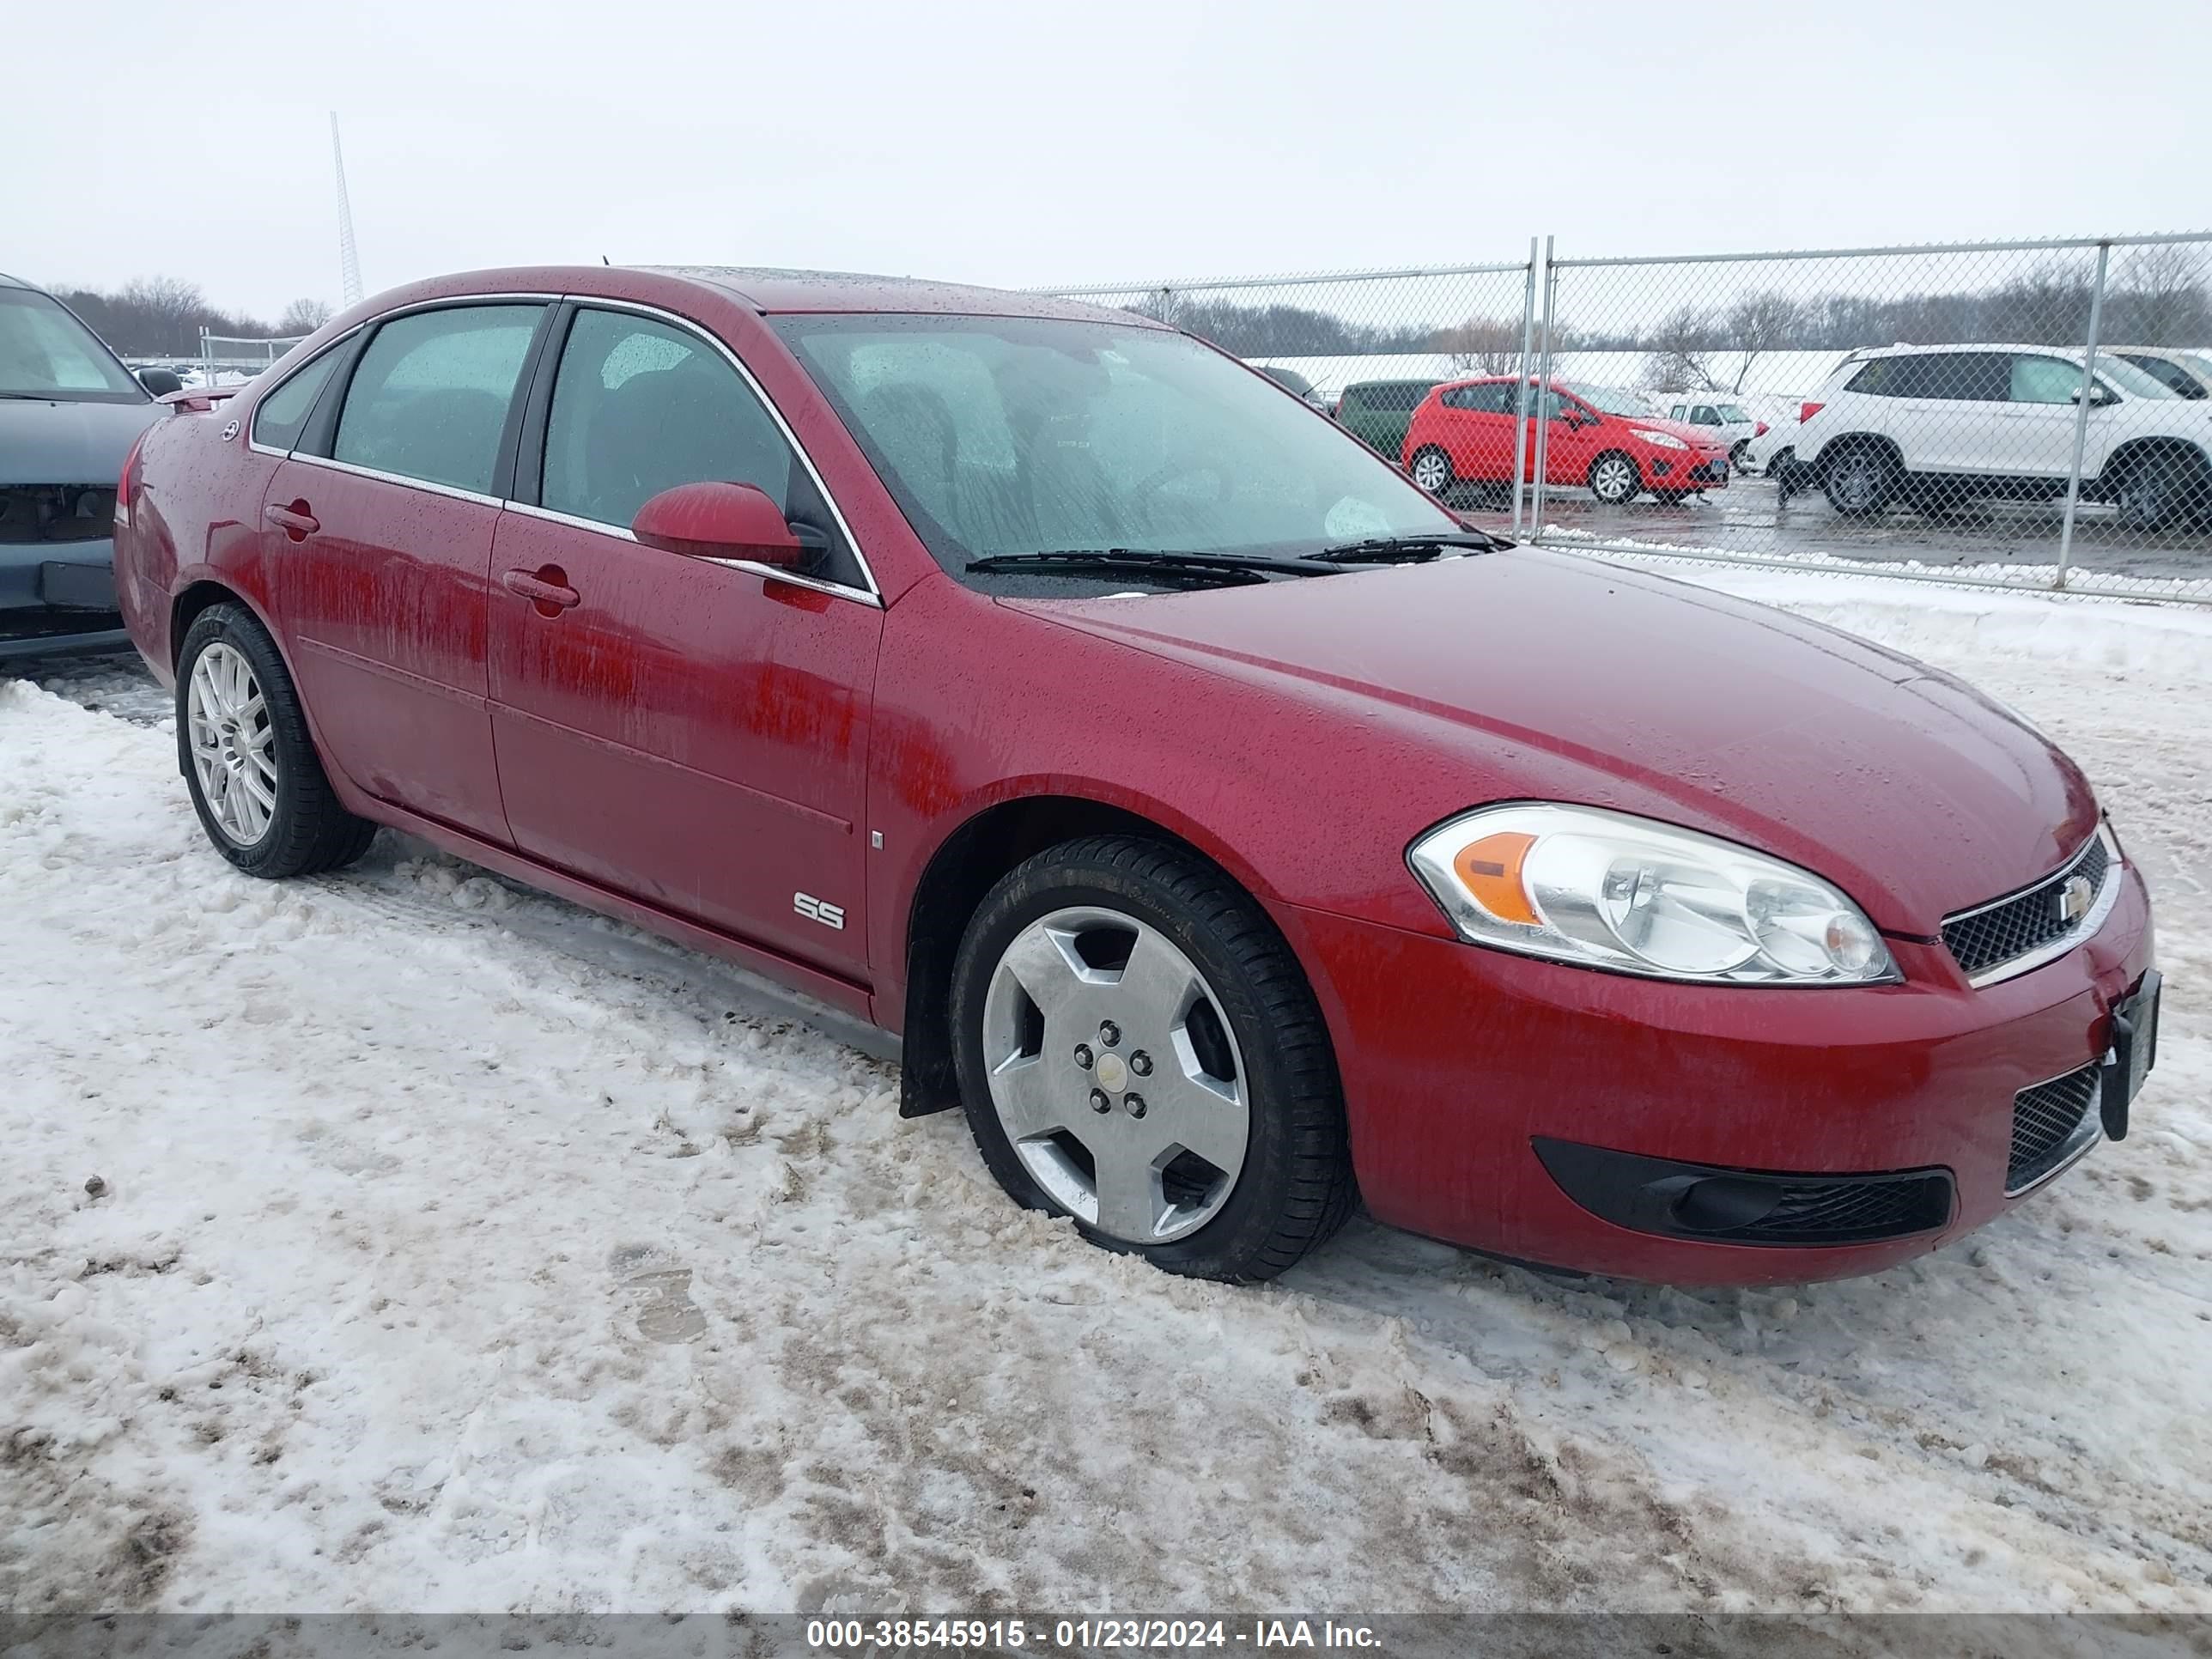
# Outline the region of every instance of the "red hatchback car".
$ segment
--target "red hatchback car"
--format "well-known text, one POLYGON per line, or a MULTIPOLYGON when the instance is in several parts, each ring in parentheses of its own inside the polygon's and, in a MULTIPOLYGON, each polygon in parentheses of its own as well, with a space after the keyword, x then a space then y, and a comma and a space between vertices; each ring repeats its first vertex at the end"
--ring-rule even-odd
MULTIPOLYGON (((1728 447, 1692 426, 1661 418, 1635 394, 1607 387, 1552 380, 1541 394, 1547 485, 1588 488, 1601 503, 1620 505, 1647 491, 1669 504, 1696 492, 1725 489, 1729 475, 1728 447)), ((1514 376, 1468 380, 1439 386, 1416 408, 1403 443, 1401 459, 1417 483, 1436 496, 1462 483, 1508 488, 1515 474, 1520 388, 1514 376)), ((1532 413, 1520 444, 1522 477, 1534 479, 1540 428, 1532 413)))
POLYGON ((1292 1264, 1363 1200, 1381 1220, 1519 1259, 1675 1282, 1793 1281, 1881 1267, 1980 1224, 2124 1124, 2152 1051, 2157 990, 2147 896, 2079 772, 2039 734, 1946 675, 1810 623, 1632 570, 1502 545, 1464 526, 1301 401, 1199 340, 1131 315, 983 289, 779 272, 586 268, 502 270, 425 282, 354 307, 240 394, 157 422, 125 466, 117 519, 121 604, 137 647, 177 694, 179 765, 210 840, 239 869, 273 878, 342 866, 391 824, 499 872, 757 968, 902 1037, 904 1112, 963 1108, 987 1163, 1014 1197, 1178 1272, 1261 1279, 1292 1264))

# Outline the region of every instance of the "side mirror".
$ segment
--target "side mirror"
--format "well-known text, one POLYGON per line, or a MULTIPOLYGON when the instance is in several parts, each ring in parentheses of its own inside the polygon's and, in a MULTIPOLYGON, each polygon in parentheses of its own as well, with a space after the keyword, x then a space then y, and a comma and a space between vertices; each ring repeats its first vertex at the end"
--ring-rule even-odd
POLYGON ((137 378, 147 392, 157 398, 183 391, 183 384, 179 377, 173 371, 165 368, 149 367, 137 371, 137 378))
POLYGON ((700 482, 677 486, 651 497, 637 510, 631 528, 640 544, 689 556, 738 560, 793 569, 805 562, 805 548, 770 497, 756 485, 723 482, 700 482))

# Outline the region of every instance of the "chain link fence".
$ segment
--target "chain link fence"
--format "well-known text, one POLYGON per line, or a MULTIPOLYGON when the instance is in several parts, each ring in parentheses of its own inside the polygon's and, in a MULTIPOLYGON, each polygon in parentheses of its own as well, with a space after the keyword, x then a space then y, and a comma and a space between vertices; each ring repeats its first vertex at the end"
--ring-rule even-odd
POLYGON ((1053 289, 1188 328, 1280 378, 1468 517, 1522 539, 1626 556, 1873 572, 1917 580, 2212 603, 2212 232, 2157 236, 1635 258, 1578 258, 1547 242, 1512 262, 1453 267, 1053 289))
POLYGON ((203 377, 202 384, 212 386, 222 381, 250 379, 260 374, 306 336, 266 338, 216 336, 201 329, 199 363, 203 377))

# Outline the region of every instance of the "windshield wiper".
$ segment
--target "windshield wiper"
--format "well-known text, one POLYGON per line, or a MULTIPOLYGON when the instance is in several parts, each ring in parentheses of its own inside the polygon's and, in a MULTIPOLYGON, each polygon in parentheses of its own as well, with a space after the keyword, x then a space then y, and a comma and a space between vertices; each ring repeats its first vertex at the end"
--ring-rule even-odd
POLYGON ((1492 550, 1511 548, 1513 542, 1472 529, 1465 532, 1373 538, 1327 547, 1311 556, 1332 563, 1374 562, 1420 562, 1437 559, 1448 549, 1492 550))
POLYGON ((990 556, 967 562, 966 571, 984 573, 1030 571, 1042 574, 1155 574, 1172 579, 1254 582, 1265 580, 1270 574, 1309 576, 1338 574, 1333 564, 1309 560, 1220 553, 1156 551, 1124 548, 1067 550, 990 556))

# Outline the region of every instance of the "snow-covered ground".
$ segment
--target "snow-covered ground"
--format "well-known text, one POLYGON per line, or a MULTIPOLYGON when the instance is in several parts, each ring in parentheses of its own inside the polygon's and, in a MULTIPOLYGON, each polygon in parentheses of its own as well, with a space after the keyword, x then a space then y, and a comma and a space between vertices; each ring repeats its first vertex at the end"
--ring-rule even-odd
POLYGON ((1361 1223, 1275 1287, 1237 1291, 1169 1279, 1012 1207, 989 1181, 956 1116, 896 1119, 894 1071, 758 1007, 731 973, 386 836, 356 871, 278 886, 234 875, 202 842, 155 706, 88 670, 58 687, 112 714, 16 682, 0 686, 0 1608, 592 1609, 1358 1608, 2212 1609, 2212 617, 1710 567, 1677 572, 1797 607, 1904 647, 1977 680, 2057 737, 2088 769, 2155 890, 2169 990, 2161 1059, 2131 1135, 1963 1245, 1873 1279, 1778 1291, 1707 1293, 1538 1277, 1361 1223))

